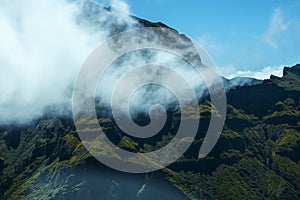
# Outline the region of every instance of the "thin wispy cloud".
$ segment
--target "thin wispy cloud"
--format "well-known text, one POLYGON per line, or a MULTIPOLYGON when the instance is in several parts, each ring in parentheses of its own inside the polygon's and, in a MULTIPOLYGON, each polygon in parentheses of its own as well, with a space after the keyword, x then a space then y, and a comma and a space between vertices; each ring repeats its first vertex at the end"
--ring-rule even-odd
MULTIPOLYGON (((90 6, 93 4, 85 4, 89 1, 49 0, 38 1, 34 0, 26 0, 22 1, 14 0, 9 1, 0 1, 0 71, 1 69, 0 78, 0 123, 19 122, 27 122, 42 115, 48 107, 59 104, 68 105, 71 100, 71 90, 78 69, 89 54, 96 46, 108 36, 111 31, 109 24, 119 25, 130 24, 132 19, 129 15, 129 6, 122 0, 111 0, 112 9, 110 13, 102 12, 90 12, 97 9, 90 6), (84 22, 88 19, 92 22, 96 20, 97 30, 91 22, 88 27, 84 22), (84 15, 84 11, 88 13, 88 18, 84 15)), ((66 113, 66 110, 62 106, 57 109, 57 112, 66 113)))
POLYGON ((270 46, 274 49, 278 51, 279 47, 278 41, 279 43, 281 33, 285 32, 288 28, 288 23, 283 17, 281 9, 278 8, 274 10, 267 30, 263 37, 264 42, 270 46))
MULTIPOLYGON (((267 66, 258 70, 241 70, 233 65, 227 65, 223 67, 219 67, 220 74, 226 78, 231 79, 235 77, 249 77, 259 79, 261 80, 270 78, 271 75, 280 76, 278 77, 282 76, 283 67, 285 67, 283 65, 275 66, 267 66)), ((208 34, 204 34, 199 37, 198 37, 196 41, 205 48, 208 52, 209 53, 210 52, 213 54, 217 54, 218 52, 224 54, 226 51, 224 44, 223 46, 214 42, 208 34)), ((248 67, 244 69, 250 69, 250 67, 248 67)))
POLYGON ((273 75, 281 77, 282 75, 284 66, 282 65, 278 66, 269 66, 265 67, 260 70, 238 70, 234 67, 233 66, 221 67, 219 68, 221 75, 229 79, 236 77, 249 77, 259 79, 261 80, 270 78, 271 75, 273 75))

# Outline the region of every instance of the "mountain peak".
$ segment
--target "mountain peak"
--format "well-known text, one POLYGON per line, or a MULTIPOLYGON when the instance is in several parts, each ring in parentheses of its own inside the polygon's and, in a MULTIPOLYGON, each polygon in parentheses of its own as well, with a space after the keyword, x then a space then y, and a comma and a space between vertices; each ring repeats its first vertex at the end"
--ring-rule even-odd
POLYGON ((288 73, 289 72, 290 72, 300 77, 300 64, 297 64, 291 67, 284 67, 283 72, 283 76, 287 75, 288 73))

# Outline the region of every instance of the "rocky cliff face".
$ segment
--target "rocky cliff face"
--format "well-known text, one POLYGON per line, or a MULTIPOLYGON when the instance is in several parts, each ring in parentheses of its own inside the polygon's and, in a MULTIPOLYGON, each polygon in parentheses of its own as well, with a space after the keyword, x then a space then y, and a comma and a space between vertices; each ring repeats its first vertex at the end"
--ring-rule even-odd
MULTIPOLYGON (((116 171, 105 166, 97 161, 85 148, 78 136, 72 118, 46 116, 30 124, 19 126, 11 124, 0 127, 0 199, 124 199, 300 199, 300 73, 299 65, 284 68, 283 77, 272 77, 268 80, 262 81, 252 80, 252 84, 244 84, 237 87, 230 86, 227 96, 228 104, 225 126, 218 142, 210 154, 203 159, 198 159, 197 156, 209 123, 211 112, 216 112, 208 97, 201 100, 199 108, 201 115, 200 127, 195 140, 191 146, 181 158, 166 168, 156 172, 145 174, 129 174, 116 171)), ((167 123, 157 136, 148 141, 128 137, 116 126, 114 121, 105 115, 106 110, 98 107, 98 121, 83 121, 89 130, 93 130, 95 123, 100 123, 105 129, 106 134, 120 147, 129 151, 148 152, 157 149, 166 144, 173 138, 179 123, 180 110, 169 110, 167 123)), ((153 23, 137 18, 141 26, 158 27, 168 27, 161 23, 153 23)), ((103 144, 99 143, 94 145, 105 148, 103 144)), ((230 81, 224 80, 226 84, 231 85, 230 81)), ((126 27, 114 30, 121 31, 126 27)), ((189 112, 188 109, 180 112, 189 112)), ((190 118, 194 117, 191 113, 190 118)))
POLYGON ((298 76, 300 76, 300 64, 298 64, 294 66, 290 68, 291 67, 284 67, 283 71, 283 75, 285 76, 289 74, 287 73, 291 73, 294 74, 298 76))
MULTIPOLYGON (((209 119, 211 104, 207 99, 200 104, 201 116, 201 125, 195 141, 183 157, 165 169, 153 173, 134 175, 115 171, 103 165, 94 159, 86 150, 78 137, 71 119, 57 118, 41 119, 34 123, 24 126, 12 126, 1 127, 0 142, 1 195, 3 199, 92 199, 96 196, 106 199, 151 199, 155 198, 172 199, 234 199, 238 198, 265 199, 296 199, 300 197, 300 126, 299 122, 300 110, 299 99, 300 95, 300 78, 296 66, 289 68, 285 68, 285 75, 281 78, 267 80, 259 84, 237 88, 228 92, 228 107, 226 123, 220 139, 214 149, 206 158, 198 160, 197 156, 209 119)), ((108 133, 119 135, 116 139, 116 143, 123 148, 132 151, 148 151, 158 148, 168 142, 172 137, 172 128, 176 127, 178 111, 174 111, 170 114, 169 125, 161 133, 162 141, 152 141, 148 144, 122 135, 111 119, 107 118, 99 118, 99 122, 105 127, 108 133)), ((92 123, 88 124, 92 128, 92 123)))

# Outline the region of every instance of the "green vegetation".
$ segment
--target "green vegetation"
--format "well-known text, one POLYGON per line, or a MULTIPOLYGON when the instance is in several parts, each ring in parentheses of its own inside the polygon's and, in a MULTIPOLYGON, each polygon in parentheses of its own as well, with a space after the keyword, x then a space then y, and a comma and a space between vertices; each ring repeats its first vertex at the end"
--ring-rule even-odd
POLYGON ((133 141, 129 138, 125 136, 121 139, 121 140, 119 144, 118 145, 119 147, 131 150, 136 151, 136 149, 138 145, 138 144, 133 141))
MULTIPOLYGON (((168 167, 153 173, 132 176, 109 168, 100 163, 87 151, 86 147, 96 155, 108 159, 121 159, 114 148, 104 143, 104 135, 97 135, 92 139, 83 143, 80 139, 72 123, 58 118, 40 120, 30 127, 22 127, 2 128, 0 134, 0 199, 48 199, 83 198, 90 193, 94 195, 114 194, 115 188, 128 188, 128 183, 121 182, 126 178, 137 180, 135 184, 133 198, 142 197, 148 190, 156 176, 160 182, 165 182, 175 187, 189 199, 300 199, 300 77, 290 69, 283 77, 269 80, 258 86, 249 86, 231 91, 238 96, 244 94, 244 90, 255 91, 258 87, 267 94, 268 99, 263 97, 251 108, 253 101, 242 104, 240 99, 232 99, 228 103, 225 125, 217 144, 207 157, 199 160, 197 156, 206 132, 205 124, 212 114, 218 115, 217 110, 208 100, 204 100, 199 106, 200 116, 200 128, 196 138, 190 147, 182 157, 168 167), (15 134, 17 138, 10 139, 9 134, 15 134), (90 178, 96 176, 96 181, 90 178)), ((170 124, 156 139, 152 138, 148 141, 128 137, 119 130, 111 119, 104 117, 94 120, 83 117, 77 120, 81 132, 88 134, 98 132, 101 124, 102 130, 113 139, 114 143, 124 150, 135 152, 150 152, 161 148, 169 143, 174 137, 179 123, 179 116, 183 115, 184 119, 198 119, 194 110, 188 107, 181 111, 172 111, 170 124)), ((134 157, 127 160, 134 166, 157 164, 150 160, 144 162, 134 157)), ((189 142, 192 138, 183 138, 182 142, 189 142)), ((175 146, 171 151, 176 151, 175 146)))
POLYGON ((227 109, 228 107, 227 114, 227 118, 230 119, 235 119, 249 121, 256 120, 258 119, 255 115, 251 114, 246 114, 244 110, 234 108, 233 106, 228 104, 227 109))

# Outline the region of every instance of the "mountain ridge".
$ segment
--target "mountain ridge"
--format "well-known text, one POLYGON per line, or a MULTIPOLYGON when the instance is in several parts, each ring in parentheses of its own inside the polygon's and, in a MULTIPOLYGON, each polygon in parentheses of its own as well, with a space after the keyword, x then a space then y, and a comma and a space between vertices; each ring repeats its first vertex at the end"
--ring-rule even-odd
MULTIPOLYGON (((161 170, 155 172, 142 174, 128 174, 114 170, 97 161, 85 148, 79 138, 75 127, 72 118, 46 115, 29 124, 23 125, 11 124, 0 127, 0 199, 94 199, 99 196, 103 199, 240 199, 300 199, 300 191, 300 89, 299 64, 289 68, 285 67, 281 78, 273 76, 263 81, 258 81, 254 79, 245 79, 253 83, 236 86, 227 91, 227 114, 224 128, 217 144, 207 157, 198 160, 198 153, 207 129, 212 111, 217 113, 208 96, 201 100, 199 107, 201 121, 197 135, 193 143, 183 156, 174 163, 161 170)), ((160 148, 168 143, 173 137, 180 122, 179 119, 182 112, 189 114, 190 110, 168 110, 169 117, 166 127, 154 138, 149 141, 140 140, 126 135, 116 126, 115 121, 105 114, 106 110, 100 107, 97 121, 82 120, 88 131, 94 131, 95 124, 101 124, 105 129, 105 133, 111 136, 115 144, 126 150, 134 152, 149 152, 160 148)), ((151 27, 167 27, 161 23, 154 23, 140 19, 141 24, 151 27)), ((101 148, 108 148, 100 142, 95 144, 102 154, 101 148)), ((126 29, 126 27, 116 28, 113 34, 126 29)), ((225 84, 233 84, 224 79, 225 84)), ((195 118, 191 112, 189 118, 195 118)), ((138 166, 146 163, 136 163, 138 166)), ((106 156, 117 156, 113 154, 106 156)))
MULTIPOLYGON (((153 173, 141 175, 127 175, 107 168, 92 157, 85 149, 78 137, 71 122, 67 120, 57 118, 41 120, 34 126, 25 127, 21 129, 15 128, 0 133, 1 155, 0 163, 2 194, 4 199, 26 199, 34 196, 47 199, 91 198, 95 195, 106 195, 108 199, 113 198, 117 199, 126 196, 131 199, 136 198, 137 193, 141 199, 150 199, 149 195, 156 190, 157 198, 161 197, 179 199, 203 199, 216 198, 220 195, 225 198, 241 197, 246 194, 262 196, 264 194, 255 190, 263 186, 256 185, 254 189, 244 189, 253 187, 246 184, 259 184, 254 176, 262 178, 266 173, 269 178, 263 181, 276 181, 285 188, 280 194, 278 189, 272 187, 269 199, 274 199, 276 191, 280 197, 290 199, 300 197, 298 192, 300 176, 296 172, 286 171, 280 166, 290 164, 293 170, 300 168, 299 163, 300 156, 298 151, 300 146, 299 125, 299 90, 287 91, 287 98, 278 101, 274 106, 274 112, 269 112, 263 116, 257 116, 253 113, 245 111, 232 100, 231 93, 267 85, 266 88, 283 88, 283 83, 295 70, 285 70, 289 72, 279 79, 266 81, 257 85, 240 87, 228 92, 229 97, 227 118, 223 132, 219 141, 211 153, 205 158, 197 161, 196 156, 205 128, 200 130, 196 140, 183 157, 165 169, 153 173), (244 167, 243 171, 256 170, 258 174, 253 174, 246 180, 243 191, 237 186, 221 182, 227 178, 235 180, 234 176, 241 177, 239 169, 244 167), (86 177, 87 173, 108 181, 98 181, 86 177), (161 188, 170 188, 168 193, 160 194, 157 185, 161 188), (225 188, 230 186, 238 191, 225 192, 225 188), (19 144, 10 143, 19 135, 19 144), (94 184, 100 184, 102 189, 96 188, 92 189, 94 184), (298 96, 298 104, 296 96, 290 96, 294 91, 298 96), (126 183, 127 178, 134 181, 126 183), (217 178, 222 181, 213 182, 217 178), (81 169, 85 171, 81 176, 81 169), (205 190, 199 188, 213 188, 205 190), (90 197, 86 191, 90 191, 90 197), (65 180, 61 182, 57 180, 65 180), (127 185, 131 185, 128 189, 127 185)), ((151 150, 159 147, 173 136, 168 134, 163 137, 163 142, 157 146, 129 145, 135 143, 130 137, 123 141, 123 148, 141 148, 151 150)), ((114 132, 113 121, 101 119, 99 123, 108 128, 108 134, 114 132)), ((202 111, 209 108, 209 103, 202 102, 200 106, 202 111)), ((205 124, 209 117, 205 115, 201 119, 205 124)), ((259 189, 268 192, 270 189, 259 189)))

